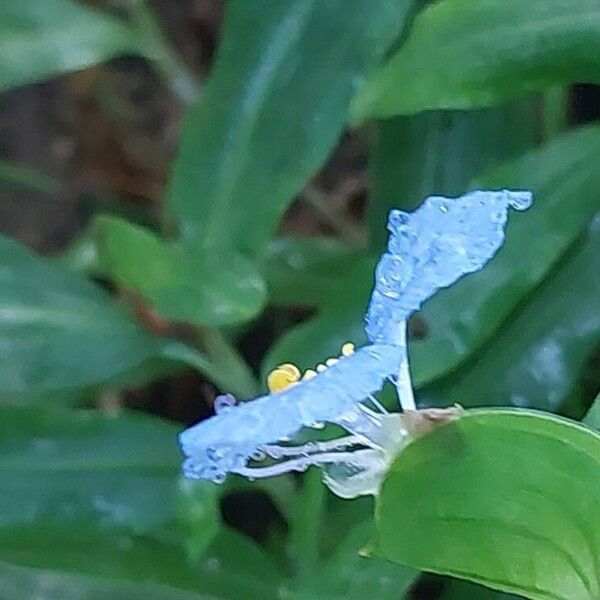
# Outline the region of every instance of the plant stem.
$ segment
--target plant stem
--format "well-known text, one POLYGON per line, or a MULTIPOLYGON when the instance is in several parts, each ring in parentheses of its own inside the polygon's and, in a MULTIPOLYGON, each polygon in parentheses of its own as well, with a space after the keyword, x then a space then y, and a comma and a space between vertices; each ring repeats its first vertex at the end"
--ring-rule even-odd
POLYGON ((163 32, 161 26, 153 9, 145 0, 138 0, 132 3, 129 13, 132 25, 140 39, 144 55, 154 63, 159 73, 167 82, 176 95, 186 104, 195 101, 198 96, 198 84, 195 77, 171 46, 163 32))
POLYGON ((404 347, 404 354, 403 359, 400 365, 396 383, 397 391, 400 404, 403 411, 412 411, 416 410, 416 405, 413 392, 408 359, 407 336, 407 325, 405 321, 401 331, 400 345, 404 347))
POLYGON ((568 90, 561 86, 555 86, 547 90, 543 96, 543 129, 544 139, 547 141, 565 129, 567 125, 567 116, 569 97, 568 90))
POLYGON ((244 399, 252 398, 258 394, 259 386, 248 364, 238 351, 227 339, 218 328, 201 328, 199 333, 203 349, 214 370, 219 370, 221 381, 227 380, 227 388, 244 399))
POLYGON ((326 497, 326 489, 321 479, 321 471, 316 468, 310 468, 303 477, 303 485, 299 500, 296 504, 297 509, 292 520, 290 538, 297 561, 298 577, 308 576, 315 571, 319 563, 320 553, 319 542, 326 497))

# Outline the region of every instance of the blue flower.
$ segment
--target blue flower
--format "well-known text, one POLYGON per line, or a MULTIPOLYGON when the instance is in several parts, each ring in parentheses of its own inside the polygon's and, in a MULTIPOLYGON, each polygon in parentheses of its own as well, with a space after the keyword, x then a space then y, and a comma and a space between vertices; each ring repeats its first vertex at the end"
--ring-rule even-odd
POLYGON ((380 480, 390 461, 417 430, 415 415, 426 422, 436 422, 455 418, 461 414, 457 409, 416 412, 410 379, 406 346, 406 319, 440 288, 449 286, 462 276, 481 269, 502 245, 509 206, 522 211, 531 204, 531 192, 494 192, 476 191, 459 198, 429 197, 414 213, 391 210, 388 226, 390 233, 387 250, 376 267, 375 285, 366 316, 366 331, 370 344, 357 350, 350 344, 343 345, 341 356, 302 374, 293 364, 282 365, 272 372, 267 381, 271 392, 252 401, 238 404, 230 395, 220 396, 215 403, 217 415, 182 432, 179 439, 184 457, 184 476, 222 482, 230 471, 252 478, 270 476, 315 465, 323 466, 325 483, 338 495, 345 497, 377 492, 380 480), (342 426, 350 434, 335 440, 294 445, 288 442, 302 427, 321 427, 324 422, 342 426), (395 383, 403 413, 387 413, 374 397, 388 379, 395 383))

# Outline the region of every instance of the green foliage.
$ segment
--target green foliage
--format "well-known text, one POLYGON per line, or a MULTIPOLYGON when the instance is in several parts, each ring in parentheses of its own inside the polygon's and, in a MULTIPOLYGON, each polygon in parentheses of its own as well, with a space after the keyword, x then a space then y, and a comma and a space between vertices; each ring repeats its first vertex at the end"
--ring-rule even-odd
POLYGON ((146 416, 132 415, 113 417, 90 411, 77 412, 54 408, 21 408, 0 406, 0 465, 3 493, 0 497, 0 527, 28 524, 56 523, 73 528, 75 522, 98 521, 105 527, 128 527, 137 533, 160 526, 173 518, 177 493, 177 482, 179 455, 173 440, 178 427, 146 416))
MULTIPOLYGON (((511 313, 549 274, 555 264, 582 234, 591 218, 600 208, 600 180, 596 166, 596 158, 600 149, 600 130, 595 126, 563 134, 545 145, 499 167, 468 185, 469 190, 504 187, 533 189, 537 201, 533 209, 511 222, 506 243, 492 262, 475 278, 466 278, 428 301, 417 317, 428 332, 424 340, 415 340, 411 347, 411 363, 415 385, 425 384, 455 369, 485 343, 511 313), (456 318, 468 302, 468 316, 462 322, 456 318)), ((281 361, 284 355, 306 367, 335 351, 348 339, 362 341, 362 317, 370 292, 374 257, 355 264, 327 302, 322 302, 317 318, 294 329, 273 348, 266 360, 265 372, 281 361)))
MULTIPOLYGON (((71 0, 0 1, 0 87, 1 91, 85 68, 124 55, 142 56, 165 81, 184 112, 178 149, 166 187, 163 214, 141 215, 139 223, 109 214, 94 215, 88 231, 59 257, 44 258, 0 235, 0 595, 3 600, 137 600, 265 599, 269 600, 405 599, 423 571, 446 575, 439 597, 444 600, 507 600, 511 592, 532 599, 582 600, 599 598, 600 448, 597 364, 600 345, 600 230, 593 217, 600 211, 600 126, 571 124, 568 84, 600 82, 598 0, 446 0, 434 2, 399 0, 227 0, 216 57, 201 87, 169 41, 170 30, 146 0, 88 2, 71 0), (477 410, 412 442, 393 462, 378 498, 375 523, 372 499, 341 501, 328 494, 317 472, 251 483, 232 476, 224 486, 182 480, 177 435, 183 424, 111 407, 111 393, 127 406, 125 389, 191 368, 218 389, 245 399, 262 392, 254 370, 262 354, 261 377, 278 364, 292 361, 306 369, 338 353, 344 342, 364 343, 363 320, 390 208, 414 209, 429 194, 457 195, 474 188, 533 189, 534 208, 510 219, 506 244, 486 269, 432 298, 409 325, 411 368, 420 406, 530 406, 583 419, 590 429, 551 415, 512 409, 477 410), (313 227, 296 196, 331 156, 346 128, 375 119, 356 136, 368 146, 370 179, 364 216, 356 236, 357 220, 324 207, 328 221, 313 227), (260 542, 223 523, 221 507, 235 505, 233 522, 260 542), (268 521, 255 510, 267 498, 279 516, 268 521)), ((56 202, 69 187, 20 163, 0 159, 0 183, 56 202)), ((156 400, 151 411, 174 416, 156 400)))
POLYGON ((28 0, 24 2, 14 2, 10 0, 0 0, 0 89, 21 85, 67 72, 78 70, 119 55, 137 53, 137 44, 133 32, 123 23, 102 13, 84 7, 71 0, 28 0))
POLYGON ((549 88, 554 85, 584 82, 600 83, 600 69, 595 58, 599 52, 600 28, 598 21, 600 8, 595 0, 530 0, 526 3, 516 0, 448 0, 432 4, 417 16, 406 42, 384 68, 377 72, 358 95, 353 105, 353 118, 357 121, 375 117, 384 118, 398 114, 411 114, 434 109, 468 109, 497 104, 518 95, 549 88))
POLYGON ((283 213, 301 187, 325 160, 335 144, 346 122, 350 100, 365 75, 378 61, 401 31, 403 20, 411 3, 407 0, 335 0, 325 3, 312 0, 255 0, 250 11, 245 0, 234 0, 229 3, 220 47, 214 70, 200 102, 188 110, 179 157, 175 164, 169 197, 171 210, 181 221, 181 233, 186 243, 206 251, 237 249, 251 255, 259 253, 273 233, 283 213))
POLYGON ((576 244, 530 300, 495 336, 478 356, 476 364, 440 381, 424 391, 422 399, 435 404, 492 405, 523 405, 546 410, 557 411, 566 409, 578 416, 581 412, 578 384, 582 366, 595 350, 600 336, 600 315, 597 310, 600 300, 600 279, 592 276, 600 253, 600 231, 595 225, 583 241, 576 244))
POLYGON ((148 361, 161 354, 160 341, 147 334, 105 291, 66 268, 40 260, 14 241, 0 236, 0 258, 2 265, 0 272, 0 385, 0 397, 25 398, 38 394, 91 386, 117 379, 138 370, 148 361), (80 360, 82 349, 85 349, 86 361, 80 360))
POLYGON ((265 300, 264 284, 257 272, 239 255, 224 260, 221 254, 208 254, 196 255, 177 245, 169 245, 149 231, 116 217, 101 217, 96 220, 95 230, 102 269, 126 287, 143 295, 163 318, 179 321, 185 321, 207 326, 215 326, 248 320, 260 310, 265 300))
POLYGON ((410 445, 393 463, 383 483, 376 507, 377 535, 374 552, 389 559, 433 572, 454 575, 533 599, 592 600, 600 595, 600 577, 597 552, 599 531, 589 525, 600 522, 600 437, 590 430, 552 416, 511 410, 481 410, 468 414, 458 421, 440 428, 410 445))

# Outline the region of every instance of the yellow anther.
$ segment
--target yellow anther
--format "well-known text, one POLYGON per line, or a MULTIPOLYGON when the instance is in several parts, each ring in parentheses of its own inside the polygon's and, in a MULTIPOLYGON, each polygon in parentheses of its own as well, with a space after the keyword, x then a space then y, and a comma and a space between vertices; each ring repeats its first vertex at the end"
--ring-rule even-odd
POLYGON ((299 381, 301 376, 299 369, 294 365, 290 363, 287 363, 280 365, 268 374, 267 378, 267 383, 268 387, 271 392, 277 392, 285 389, 299 381))
POLYGON ((355 345, 352 343, 348 342, 344 344, 343 343, 341 350, 343 356, 348 356, 354 353, 355 349, 355 345))
POLYGON ((340 360, 337 358, 328 358, 325 363, 327 367, 330 367, 336 364, 340 360))
POLYGON ((303 375, 302 380, 309 380, 315 377, 316 377, 317 373, 316 371, 312 369, 307 369, 303 375))
POLYGON ((326 365, 322 364, 318 364, 316 367, 316 371, 320 373, 321 372, 325 371, 327 369, 326 365))

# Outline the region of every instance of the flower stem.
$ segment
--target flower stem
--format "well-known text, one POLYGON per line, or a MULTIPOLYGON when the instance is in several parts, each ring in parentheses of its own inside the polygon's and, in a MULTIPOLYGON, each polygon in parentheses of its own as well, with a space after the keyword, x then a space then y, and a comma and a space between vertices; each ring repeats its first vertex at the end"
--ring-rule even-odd
POLYGON ((397 391, 399 402, 403 411, 412 411, 416 410, 416 405, 413 392, 409 367, 407 341, 407 325, 404 321, 404 325, 401 329, 400 345, 404 347, 403 359, 400 365, 397 377, 396 384, 397 391))

